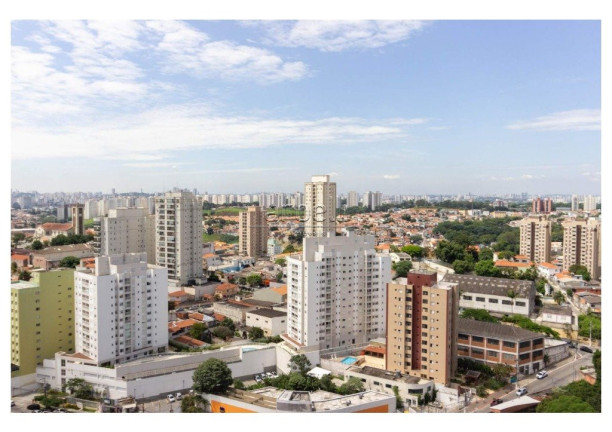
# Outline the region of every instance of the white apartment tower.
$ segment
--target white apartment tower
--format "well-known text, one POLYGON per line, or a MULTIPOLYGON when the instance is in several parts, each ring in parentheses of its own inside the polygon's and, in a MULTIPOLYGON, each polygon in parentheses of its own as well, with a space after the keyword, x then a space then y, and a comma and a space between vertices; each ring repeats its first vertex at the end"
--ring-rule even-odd
POLYGON ((579 209, 579 200, 578 195, 572 195, 571 198, 571 211, 578 211, 579 209))
POLYGON ((287 259, 287 336, 285 340, 296 348, 313 347, 324 349, 365 344, 371 339, 385 335, 386 317, 386 285, 391 279, 391 262, 389 257, 375 253, 375 236, 358 236, 349 234, 348 236, 308 237, 303 239, 303 253, 299 256, 292 256, 287 259))
POLYGON ((586 213, 587 212, 593 211, 597 209, 597 197, 590 195, 584 197, 584 202, 583 209, 586 213))
POLYGON ((81 353, 94 360, 100 365, 119 363, 166 351, 168 342, 167 324, 168 312, 167 268, 146 264, 146 253, 134 253, 97 257, 93 269, 78 267, 74 274, 75 326, 75 351, 81 353))
POLYGON ((325 237, 329 233, 335 236, 336 224, 336 182, 330 182, 330 175, 314 175, 310 182, 305 182, 304 207, 304 222, 305 226, 304 231, 305 237, 325 237))
POLYGON ((529 260, 537 263, 546 262, 550 262, 551 256, 551 231, 552 227, 550 222, 545 215, 533 215, 523 219, 520 223, 520 254, 527 256, 529 260))
POLYGON ((264 257, 267 253, 267 243, 269 231, 266 217, 266 213, 260 206, 249 206, 247 210, 239 213, 239 252, 241 255, 255 258, 264 257))
POLYGON ((185 285, 191 281, 198 282, 203 276, 202 253, 202 210, 195 196, 190 192, 170 192, 156 198, 156 264, 167 268, 169 281, 176 286, 185 285))
POLYGON ((592 279, 599 279, 601 274, 601 222, 595 218, 587 220, 572 220, 563 222, 564 233, 563 240, 563 270, 568 270, 572 265, 577 264, 585 266, 588 270, 592 279))
POLYGON ((98 255, 102 256, 129 253, 134 253, 147 252, 147 261, 151 264, 156 263, 155 238, 155 215, 149 214, 148 208, 118 208, 116 209, 110 209, 107 217, 100 218, 100 221, 95 223, 94 228, 96 232, 94 239, 94 249, 98 255))
POLYGON ((348 193, 347 200, 347 207, 357 207, 359 204, 359 196, 357 192, 355 191, 351 191, 348 193))

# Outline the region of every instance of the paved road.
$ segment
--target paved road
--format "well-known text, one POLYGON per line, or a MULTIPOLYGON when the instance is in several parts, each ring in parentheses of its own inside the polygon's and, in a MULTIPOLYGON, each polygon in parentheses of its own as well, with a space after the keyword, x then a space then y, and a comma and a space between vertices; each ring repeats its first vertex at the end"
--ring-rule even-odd
MULTIPOLYGON (((580 372, 580 367, 592 365, 592 355, 584 352, 578 351, 577 358, 574 358, 574 350, 571 350, 572 354, 569 360, 565 360, 561 365, 555 366, 547 370, 549 373, 548 377, 539 380, 535 378, 535 374, 524 379, 519 382, 519 387, 526 387, 528 391, 527 395, 537 395, 553 388, 566 385, 576 380, 582 379, 580 372)), ((488 413, 490 410, 489 404, 494 397, 504 401, 508 401, 518 398, 514 389, 513 390, 501 396, 497 394, 489 397, 483 402, 474 405, 465 411, 483 413, 488 413)))

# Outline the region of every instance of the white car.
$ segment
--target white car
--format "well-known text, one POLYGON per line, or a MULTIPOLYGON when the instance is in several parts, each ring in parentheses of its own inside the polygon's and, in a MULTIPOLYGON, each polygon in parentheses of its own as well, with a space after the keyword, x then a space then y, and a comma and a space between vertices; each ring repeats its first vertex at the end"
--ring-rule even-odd
POLYGON ((519 397, 523 395, 527 394, 527 389, 524 387, 520 387, 522 388, 517 389, 516 393, 519 397))
POLYGON ((537 379, 542 379, 548 376, 548 372, 544 370, 538 372, 536 376, 537 379))
POLYGON ((278 378, 278 374, 275 372, 271 372, 270 375, 271 373, 271 378, 278 378))
POLYGON ((273 376, 272 372, 267 372, 266 375, 267 378, 273 378, 273 376))
POLYGON ((256 375, 255 378, 256 383, 260 383, 264 380, 259 376, 261 375, 256 375))
POLYGON ((182 394, 179 392, 177 392, 175 396, 175 397, 177 401, 182 399, 182 394))
POLYGON ((175 402, 176 399, 175 399, 174 395, 170 394, 166 396, 168 397, 167 398, 170 403, 175 402))

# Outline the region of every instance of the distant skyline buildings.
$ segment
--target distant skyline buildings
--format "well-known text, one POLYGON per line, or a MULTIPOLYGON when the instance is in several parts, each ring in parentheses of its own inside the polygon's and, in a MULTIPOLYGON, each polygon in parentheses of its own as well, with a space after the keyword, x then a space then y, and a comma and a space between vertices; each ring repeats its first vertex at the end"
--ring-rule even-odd
POLYGON ((310 21, 56 21, 16 20, 11 22, 11 171, 13 187, 28 190, 123 190, 164 191, 174 187, 230 193, 245 187, 291 193, 313 172, 327 173, 350 190, 455 194, 470 190, 473 194, 522 192, 545 194, 566 191, 589 195, 601 194, 601 22, 596 20, 428 21, 327 21, 325 26, 310 21), (310 40, 292 40, 296 34, 310 34, 310 40), (191 35, 183 40, 175 35, 191 35))

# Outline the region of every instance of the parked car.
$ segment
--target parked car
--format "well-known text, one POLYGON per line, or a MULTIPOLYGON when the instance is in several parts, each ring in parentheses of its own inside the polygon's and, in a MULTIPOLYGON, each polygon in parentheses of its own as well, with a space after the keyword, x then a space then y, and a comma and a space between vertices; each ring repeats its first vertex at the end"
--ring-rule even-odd
POLYGON ((278 376, 278 374, 274 371, 275 372, 271 372, 271 377, 273 378, 277 378, 278 376))
POLYGON ((537 379, 542 379, 548 376, 548 372, 545 370, 541 370, 543 371, 538 372, 536 376, 537 379))
POLYGON ((594 352, 593 349, 587 346, 580 346, 580 350, 588 353, 592 353, 594 352))
POLYGON ((527 389, 524 387, 520 387, 522 388, 517 389, 516 393, 519 397, 528 393, 527 389))
POLYGON ((273 376, 272 372, 267 372, 266 375, 267 378, 273 378, 273 376))
POLYGON ((177 401, 182 399, 182 394, 179 392, 177 392, 175 396, 175 397, 177 401))
POLYGON ((256 383, 260 383, 264 380, 259 376, 261 375, 256 375, 255 378, 256 383))
POLYGON ((500 404, 504 402, 502 399, 501 399, 496 398, 491 401, 490 406, 494 406, 500 404))
POLYGON ((166 396, 168 397, 167 398, 170 403, 175 402, 176 399, 175 399, 174 395, 170 394, 166 396))
POLYGON ((27 409, 32 411, 41 409, 40 408, 40 405, 38 403, 34 403, 27 406, 27 409))
POLYGON ((16 404, 14 400, 11 400, 11 407, 14 407, 16 404))

